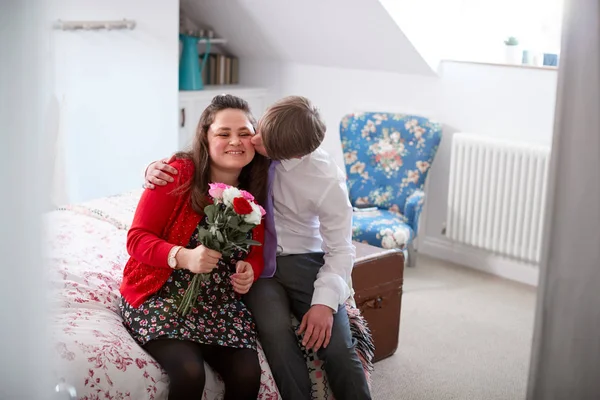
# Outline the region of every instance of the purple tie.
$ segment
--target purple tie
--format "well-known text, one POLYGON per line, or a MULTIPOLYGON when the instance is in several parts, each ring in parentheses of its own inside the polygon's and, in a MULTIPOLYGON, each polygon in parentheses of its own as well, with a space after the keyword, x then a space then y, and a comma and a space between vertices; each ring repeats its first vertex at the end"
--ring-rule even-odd
POLYGON ((273 204, 273 183, 276 166, 281 162, 278 161, 272 161, 270 165, 268 173, 267 194, 265 213, 265 240, 263 252, 264 254, 264 269, 261 275, 262 278, 270 278, 274 276, 276 265, 277 237, 275 226, 273 204))

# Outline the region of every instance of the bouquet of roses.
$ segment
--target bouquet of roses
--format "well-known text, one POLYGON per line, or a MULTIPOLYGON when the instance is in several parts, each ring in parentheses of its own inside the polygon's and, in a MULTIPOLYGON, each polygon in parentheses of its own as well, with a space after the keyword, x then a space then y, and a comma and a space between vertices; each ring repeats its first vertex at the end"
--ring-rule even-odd
MULTIPOLYGON (((230 257, 235 250, 246 250, 253 245, 262 245, 257 241, 248 239, 248 232, 260 224, 262 218, 265 214, 265 210, 255 202, 254 196, 246 191, 221 183, 210 183, 209 188, 209 194, 213 202, 204 208, 204 212, 207 219, 207 226, 199 229, 199 242, 207 248, 220 252, 225 259, 230 257)), ((202 282, 209 279, 211 273, 203 273, 194 275, 178 309, 182 315, 186 315, 195 304, 202 282)))

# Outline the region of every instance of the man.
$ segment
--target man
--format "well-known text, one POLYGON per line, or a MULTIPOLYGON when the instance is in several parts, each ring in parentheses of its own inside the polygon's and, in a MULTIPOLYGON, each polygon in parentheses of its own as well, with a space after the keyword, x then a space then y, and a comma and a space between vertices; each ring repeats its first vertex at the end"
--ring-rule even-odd
MULTIPOLYGON (((305 362, 290 321, 290 311, 302 322, 298 334, 303 334, 303 345, 316 351, 325 364, 325 368, 334 396, 339 399, 371 399, 361 362, 355 350, 344 302, 351 296, 349 284, 355 256, 351 230, 352 210, 348 197, 344 174, 326 152, 318 148, 323 141, 326 128, 316 108, 305 97, 291 96, 278 101, 268 109, 258 125, 258 132, 251 140, 257 151, 273 160, 270 171, 270 190, 272 205, 267 203, 265 250, 265 271, 246 296, 245 300, 256 320, 260 339, 280 392, 285 400, 310 400, 311 384, 305 362), (277 243, 276 267, 274 252, 269 249, 277 243)), ((161 161, 151 164, 146 173, 147 186, 166 184, 174 170, 161 161)))

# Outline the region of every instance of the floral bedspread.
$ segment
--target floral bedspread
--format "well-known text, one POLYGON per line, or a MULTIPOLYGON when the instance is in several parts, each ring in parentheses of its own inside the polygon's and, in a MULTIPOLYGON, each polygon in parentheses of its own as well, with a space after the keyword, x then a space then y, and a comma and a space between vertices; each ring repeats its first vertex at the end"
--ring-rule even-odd
MULTIPOLYGON (((123 326, 118 306, 120 299, 119 289, 123 269, 128 257, 125 246, 127 230, 132 219, 141 191, 137 191, 117 196, 108 197, 52 211, 45 216, 45 246, 51 290, 50 300, 53 311, 51 325, 53 356, 57 361, 54 368, 56 382, 63 382, 76 388, 78 398, 83 400, 108 399, 147 399, 158 400, 167 398, 168 377, 157 363, 133 340, 123 326)), ((313 399, 333 398, 329 390, 322 364, 313 353, 306 352, 306 357, 313 382, 313 399)), ((259 343, 259 356, 262 373, 259 399, 274 400, 281 399, 269 366, 259 343)), ((202 399, 222 399, 224 391, 223 381, 207 366, 206 384, 202 399)), ((368 349, 365 354, 365 373, 369 376, 372 366, 368 349)), ((367 327, 353 309, 355 323, 354 330, 367 327)))

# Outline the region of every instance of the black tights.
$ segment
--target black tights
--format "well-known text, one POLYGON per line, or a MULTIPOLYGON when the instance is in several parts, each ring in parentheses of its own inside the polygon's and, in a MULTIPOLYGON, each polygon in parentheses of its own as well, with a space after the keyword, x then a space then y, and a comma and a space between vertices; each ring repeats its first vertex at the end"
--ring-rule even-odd
POLYGON ((204 360, 222 377, 225 384, 225 395, 224 400, 257 400, 260 384, 261 372, 257 352, 251 349, 241 349, 218 346, 204 345, 189 341, 165 338, 150 341, 144 347, 147 352, 164 368, 168 375, 170 382, 168 400, 174 400, 201 399, 205 384, 204 360))

